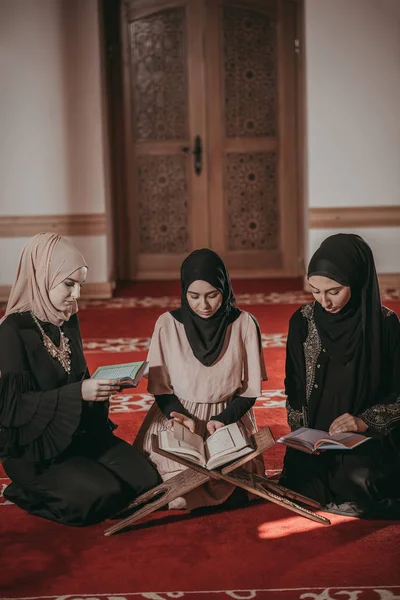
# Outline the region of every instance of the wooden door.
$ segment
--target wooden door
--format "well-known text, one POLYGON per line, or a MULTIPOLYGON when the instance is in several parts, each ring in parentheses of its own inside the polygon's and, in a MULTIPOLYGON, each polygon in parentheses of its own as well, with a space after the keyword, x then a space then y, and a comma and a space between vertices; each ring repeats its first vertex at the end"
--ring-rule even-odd
POLYGON ((212 247, 223 256, 232 275, 238 277, 255 277, 297 275, 299 268, 299 207, 296 182, 296 134, 295 45, 296 7, 294 3, 283 0, 207 0, 207 87, 213 90, 213 105, 208 114, 208 140, 210 157, 210 197, 213 203, 210 234, 212 247))
POLYGON ((224 258, 233 277, 296 276, 302 268, 300 247, 302 219, 298 197, 296 154, 296 69, 295 36, 297 3, 292 0, 126 0, 122 20, 125 37, 125 87, 127 168, 130 181, 127 202, 131 236, 130 252, 133 259, 128 275, 133 279, 165 279, 178 277, 181 261, 191 250, 205 246, 213 248, 224 258), (202 167, 200 175, 195 173, 193 156, 183 149, 193 149, 195 136, 200 136, 202 147, 202 167))
POLYGON ((196 135, 203 141, 206 135, 205 111, 206 107, 202 29, 204 5, 203 0, 132 0, 125 3, 122 18, 125 55, 125 124, 128 185, 127 211, 130 222, 130 251, 132 258, 128 275, 133 279, 166 279, 179 276, 180 263, 193 248, 207 246, 209 242, 207 202, 207 165, 203 163, 200 176, 195 173, 192 152, 196 135))

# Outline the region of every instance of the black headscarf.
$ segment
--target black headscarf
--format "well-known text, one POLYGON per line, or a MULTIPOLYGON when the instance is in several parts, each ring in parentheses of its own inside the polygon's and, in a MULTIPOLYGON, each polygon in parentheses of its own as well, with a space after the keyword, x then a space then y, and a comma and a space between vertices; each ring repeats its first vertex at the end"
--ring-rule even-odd
POLYGON ((235 300, 228 272, 223 261, 218 254, 208 249, 202 249, 193 251, 183 262, 181 268, 181 308, 171 311, 171 315, 178 321, 183 323, 188 340, 194 355, 204 366, 211 366, 218 358, 223 346, 228 326, 238 318, 242 311, 234 306, 235 300), (191 309, 187 300, 187 291, 190 285, 196 280, 204 280, 222 293, 222 304, 214 315, 208 318, 202 318, 191 309))
POLYGON ((366 242, 358 235, 341 233, 328 237, 314 254, 309 265, 307 277, 318 275, 326 277, 351 288, 351 297, 347 305, 338 313, 330 313, 324 310, 320 304, 316 302, 314 315, 316 324, 323 346, 332 357, 353 369, 354 386, 349 403, 349 412, 356 414, 373 404, 380 385, 381 367, 381 342, 383 319, 379 287, 372 251, 366 242))

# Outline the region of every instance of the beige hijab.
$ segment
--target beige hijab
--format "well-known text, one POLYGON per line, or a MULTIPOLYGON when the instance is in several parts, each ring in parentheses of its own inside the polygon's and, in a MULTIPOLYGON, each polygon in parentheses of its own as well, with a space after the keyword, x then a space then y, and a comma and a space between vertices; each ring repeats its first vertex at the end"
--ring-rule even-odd
POLYGON ((50 301, 49 292, 73 274, 77 269, 87 266, 85 259, 72 243, 57 234, 49 233, 40 233, 28 241, 22 251, 15 281, 12 287, 3 321, 10 314, 19 312, 32 311, 38 319, 59 326, 79 310, 76 300, 65 313, 56 309, 50 301))

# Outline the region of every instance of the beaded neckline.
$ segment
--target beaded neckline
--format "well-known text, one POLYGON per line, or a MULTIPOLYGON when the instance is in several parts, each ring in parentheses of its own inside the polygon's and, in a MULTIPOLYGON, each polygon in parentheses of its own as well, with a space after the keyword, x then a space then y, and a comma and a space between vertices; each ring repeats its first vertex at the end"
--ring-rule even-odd
POLYGON ((71 371, 71 361, 70 359, 71 351, 69 343, 69 339, 65 336, 60 327, 58 327, 60 335, 60 343, 58 347, 56 345, 45 332, 37 317, 31 312, 31 316, 38 328, 42 336, 43 344, 51 357, 59 361, 61 365, 69 375, 71 371))

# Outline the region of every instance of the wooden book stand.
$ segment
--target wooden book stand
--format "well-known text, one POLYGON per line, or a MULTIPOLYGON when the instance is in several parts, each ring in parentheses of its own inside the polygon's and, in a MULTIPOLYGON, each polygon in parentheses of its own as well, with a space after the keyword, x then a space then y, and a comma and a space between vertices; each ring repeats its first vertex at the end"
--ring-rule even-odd
POLYGON ((104 536, 109 536, 131 526, 140 519, 148 515, 177 498, 183 496, 211 479, 223 480, 243 489, 252 494, 279 505, 306 518, 310 519, 324 525, 330 525, 329 519, 317 514, 303 505, 316 509, 322 508, 318 503, 269 480, 268 478, 251 473, 241 467, 276 443, 268 427, 265 427, 252 436, 254 451, 232 463, 222 468, 209 470, 186 459, 159 448, 157 435, 152 435, 152 445, 153 451, 187 467, 186 470, 139 496, 134 502, 117 514, 122 520, 105 530, 104 536))

